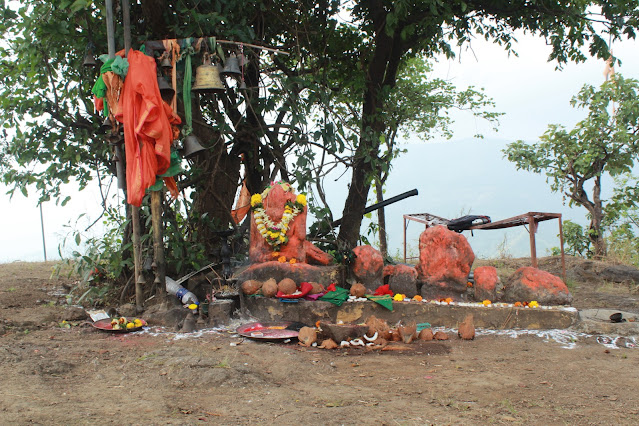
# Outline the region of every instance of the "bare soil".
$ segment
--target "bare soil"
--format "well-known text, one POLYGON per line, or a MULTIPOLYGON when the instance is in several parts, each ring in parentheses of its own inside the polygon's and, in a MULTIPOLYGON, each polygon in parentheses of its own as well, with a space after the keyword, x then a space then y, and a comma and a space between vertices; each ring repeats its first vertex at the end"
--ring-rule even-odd
MULTIPOLYGON (((50 278, 52 263, 14 263, 0 265, 0 424, 197 424, 209 422, 217 424, 408 424, 639 424, 639 349, 608 349, 593 338, 580 338, 573 349, 567 349, 557 342, 530 335, 514 337, 481 335, 472 341, 463 341, 452 335, 449 341, 413 343, 407 351, 369 352, 305 348, 295 344, 276 344, 242 340, 231 331, 212 331, 190 336, 148 331, 128 334, 110 334, 96 330, 85 322, 82 309, 65 307, 64 296, 73 284, 72 279, 50 278)), ((639 313, 634 284, 570 281, 577 308, 606 307, 639 313)), ((500 260, 500 271, 516 268, 521 259, 500 260)), ((555 259, 542 261, 541 268, 555 269, 555 259)), ((569 267, 579 267, 578 260, 572 259, 569 267)))

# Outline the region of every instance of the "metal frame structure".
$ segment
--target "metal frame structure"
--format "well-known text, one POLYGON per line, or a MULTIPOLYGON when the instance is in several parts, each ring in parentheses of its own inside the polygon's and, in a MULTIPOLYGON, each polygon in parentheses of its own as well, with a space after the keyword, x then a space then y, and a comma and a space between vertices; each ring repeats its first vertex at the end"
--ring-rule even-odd
MULTIPOLYGON (((566 275, 563 234, 562 217, 560 213, 530 212, 523 214, 494 222, 473 226, 469 230, 482 230, 501 229, 519 226, 524 226, 528 225, 528 230, 530 238, 531 258, 532 267, 537 267, 536 243, 535 236, 539 222, 554 219, 558 219, 559 223, 559 234, 561 254, 562 272, 562 279, 566 282, 566 275)), ((409 214, 403 215, 404 223, 404 263, 407 259, 406 232, 409 220, 415 221, 424 224, 426 228, 439 225, 447 225, 450 220, 427 213, 420 213, 416 214, 409 214)))

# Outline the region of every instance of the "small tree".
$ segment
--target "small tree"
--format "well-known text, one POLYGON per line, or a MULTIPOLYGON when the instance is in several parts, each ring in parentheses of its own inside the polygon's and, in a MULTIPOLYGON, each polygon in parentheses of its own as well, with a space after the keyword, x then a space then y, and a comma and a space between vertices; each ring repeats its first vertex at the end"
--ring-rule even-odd
POLYGON ((632 79, 625 79, 618 75, 613 79, 605 82, 598 90, 590 85, 584 85, 579 94, 572 98, 571 106, 581 108, 587 108, 587 117, 576 124, 569 132, 562 125, 550 124, 538 143, 529 144, 520 140, 509 145, 504 151, 506 158, 516 164, 517 168, 541 174, 544 170, 553 192, 561 191, 573 203, 582 206, 588 210, 590 223, 588 235, 593 245, 595 256, 603 256, 607 253, 601 225, 605 217, 604 207, 605 200, 601 199, 602 176, 605 172, 614 177, 630 170, 639 156, 639 81, 632 79), (593 185, 588 194, 587 183, 593 185))

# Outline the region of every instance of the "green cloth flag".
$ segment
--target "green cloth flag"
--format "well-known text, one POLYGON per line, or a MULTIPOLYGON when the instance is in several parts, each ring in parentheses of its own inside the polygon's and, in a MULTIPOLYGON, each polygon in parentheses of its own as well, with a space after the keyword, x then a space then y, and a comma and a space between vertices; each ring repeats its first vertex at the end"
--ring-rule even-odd
POLYGON ((378 304, 391 311, 393 311, 393 300, 390 295, 386 295, 378 296, 368 294, 364 296, 370 300, 378 304))
POLYGON ((336 290, 327 293, 318 299, 319 300, 326 301, 334 304, 337 306, 341 306, 350 296, 349 290, 340 287, 336 287, 336 290))

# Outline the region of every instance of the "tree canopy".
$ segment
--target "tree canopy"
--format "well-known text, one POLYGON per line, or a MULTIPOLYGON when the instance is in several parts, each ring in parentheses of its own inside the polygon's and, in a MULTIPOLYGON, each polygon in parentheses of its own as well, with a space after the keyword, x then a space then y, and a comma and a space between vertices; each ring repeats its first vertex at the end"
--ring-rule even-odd
MULTIPOLYGON (((277 177, 295 182, 301 190, 310 190, 335 163, 348 166, 352 175, 338 239, 352 247, 358 239, 365 205, 380 162, 385 162, 384 136, 398 131, 400 124, 392 119, 392 107, 397 105, 398 76, 416 58, 445 54, 453 57, 455 47, 479 37, 490 40, 513 52, 516 46, 516 30, 543 36, 551 47, 550 57, 559 67, 568 61, 583 61, 589 56, 609 58, 607 39, 634 38, 639 21, 639 1, 462 1, 332 1, 311 2, 263 0, 253 2, 200 0, 195 1, 142 0, 131 5, 131 23, 134 49, 151 40, 206 37, 221 57, 229 53, 232 47, 214 42, 221 39, 245 43, 244 52, 248 60, 243 72, 249 91, 243 94, 235 83, 220 97, 193 97, 193 129, 207 150, 194 161, 188 176, 181 178, 179 187, 194 189, 187 203, 191 213, 184 236, 211 245, 217 229, 228 227, 234 194, 243 172, 250 192, 256 193, 277 177), (247 44, 277 49, 288 54, 274 54, 247 44)), ((98 131, 102 118, 94 111, 90 91, 97 74, 80 66, 89 48, 100 54, 106 51, 106 15, 103 3, 90 0, 24 0, 18 7, 2 3, 0 29, 6 42, 0 45, 0 118, 3 124, 0 170, 3 182, 22 192, 34 186, 43 200, 61 196, 60 185, 74 178, 83 186, 96 177, 110 179, 114 172, 111 148, 98 131)), ((123 47, 120 6, 116 11, 116 44, 123 47)), ((322 191, 315 185, 314 205, 321 207, 322 191)), ((438 123, 423 120, 420 131, 438 123)), ((194 68, 200 58, 198 52, 193 60, 194 68)), ((185 105, 177 105, 181 115, 185 105)), ((181 62, 177 72, 185 71, 181 62)))
MULTIPOLYGON (((618 176, 625 173, 629 173, 639 157, 639 81, 632 79, 626 79, 619 75, 603 83, 599 89, 586 84, 570 102, 573 107, 586 109, 587 117, 578 122, 571 131, 558 124, 549 125, 547 130, 540 138, 538 143, 530 144, 520 141, 510 144, 505 151, 507 158, 516 164, 517 168, 538 173, 545 173, 552 190, 563 193, 570 201, 587 209, 590 217, 590 230, 589 235, 598 257, 606 253, 602 227, 604 216, 604 202, 601 193, 603 175, 618 176), (589 191, 588 184, 593 184, 589 191)), ((617 201, 623 193, 618 191, 616 195, 617 201)))

